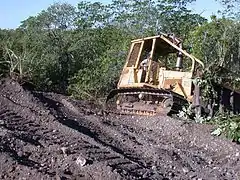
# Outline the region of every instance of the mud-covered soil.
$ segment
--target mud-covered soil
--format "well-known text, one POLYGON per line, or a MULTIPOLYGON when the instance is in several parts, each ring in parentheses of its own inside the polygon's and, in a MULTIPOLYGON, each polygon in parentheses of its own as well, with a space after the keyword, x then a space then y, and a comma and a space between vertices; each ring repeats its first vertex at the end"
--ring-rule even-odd
POLYGON ((198 180, 209 179, 219 180, 224 179, 235 180, 240 179, 240 146, 223 138, 211 136, 212 127, 208 125, 204 125, 189 123, 185 123, 169 117, 141 117, 109 115, 102 115, 100 109, 90 103, 81 101, 76 101, 68 97, 51 93, 31 92, 23 89, 20 85, 13 81, 7 80, 3 80, 0 85, 0 179, 54 179, 58 180, 71 179, 93 179, 97 180, 128 179, 194 179, 198 180))

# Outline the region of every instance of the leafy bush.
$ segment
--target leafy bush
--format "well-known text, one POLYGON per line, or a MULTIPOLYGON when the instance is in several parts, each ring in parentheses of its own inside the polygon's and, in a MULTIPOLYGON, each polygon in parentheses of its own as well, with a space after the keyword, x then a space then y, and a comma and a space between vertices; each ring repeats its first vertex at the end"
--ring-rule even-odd
POLYGON ((68 88, 68 92, 76 98, 85 99, 96 99, 105 96, 109 93, 111 89, 116 88, 117 83, 124 63, 126 58, 126 51, 120 50, 121 46, 125 50, 127 45, 124 43, 116 47, 114 45, 112 49, 106 51, 103 55, 96 59, 92 65, 79 70, 70 80, 70 84, 68 88))
POLYGON ((239 142, 240 144, 240 116, 238 115, 223 115, 218 117, 214 119, 213 120, 214 124, 217 124, 217 128, 212 132, 212 135, 214 135, 218 136, 222 134, 226 136, 228 138, 236 142, 239 142))

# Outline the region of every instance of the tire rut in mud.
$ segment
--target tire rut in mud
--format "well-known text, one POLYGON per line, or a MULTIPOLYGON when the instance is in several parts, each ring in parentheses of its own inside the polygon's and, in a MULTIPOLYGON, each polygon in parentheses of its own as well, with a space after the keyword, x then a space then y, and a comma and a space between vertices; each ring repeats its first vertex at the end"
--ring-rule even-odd
MULTIPOLYGON (((100 160, 97 152, 88 154, 91 159, 91 155, 93 155, 92 161, 98 161, 102 160, 115 171, 125 178, 127 177, 130 179, 142 178, 143 176, 147 177, 145 173, 152 171, 152 167, 149 167, 145 165, 139 156, 135 156, 127 153, 116 145, 111 143, 112 139, 108 141, 109 136, 105 136, 105 131, 110 131, 110 129, 102 129, 106 126, 102 122, 101 117, 97 117, 93 115, 91 116, 86 116, 80 113, 73 113, 67 109, 64 110, 64 107, 58 103, 60 101, 55 101, 52 99, 47 97, 42 94, 34 94, 39 98, 43 104, 47 104, 51 113, 57 118, 58 122, 70 128, 75 130, 81 134, 91 139, 97 146, 97 147, 101 147, 107 149, 106 155, 103 157, 100 156, 100 160), (102 139, 103 135, 106 138, 102 139)), ((156 172, 155 179, 162 179, 163 175, 156 172)), ((87 150, 91 152, 91 147, 87 150)))

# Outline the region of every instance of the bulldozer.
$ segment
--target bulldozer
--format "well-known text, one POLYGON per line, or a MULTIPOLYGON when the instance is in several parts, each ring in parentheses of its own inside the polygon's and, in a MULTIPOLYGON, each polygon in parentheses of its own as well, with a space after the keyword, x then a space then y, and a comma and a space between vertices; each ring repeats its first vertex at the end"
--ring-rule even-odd
POLYGON ((128 114, 154 116, 154 115, 175 113, 182 109, 183 106, 187 105, 191 105, 195 113, 201 116, 203 104, 201 97, 201 92, 200 87, 193 80, 201 77, 201 73, 204 68, 204 63, 183 49, 183 43, 181 39, 176 37, 174 34, 167 34, 161 33, 159 35, 132 40, 130 49, 127 56, 125 65, 124 66, 116 89, 112 90, 107 97, 106 102, 105 109, 123 114, 128 114))

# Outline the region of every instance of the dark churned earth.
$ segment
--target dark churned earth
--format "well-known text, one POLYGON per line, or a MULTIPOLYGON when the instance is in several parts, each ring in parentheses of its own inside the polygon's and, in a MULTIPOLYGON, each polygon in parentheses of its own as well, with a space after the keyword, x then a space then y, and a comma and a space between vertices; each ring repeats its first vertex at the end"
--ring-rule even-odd
POLYGON ((102 115, 99 108, 88 102, 80 101, 59 94, 27 91, 14 81, 7 79, 0 81, 0 179, 10 179, 25 180, 32 179, 46 180, 50 179, 57 180, 83 180, 147 179, 166 180, 170 179, 221 180, 240 180, 240 146, 224 138, 210 136, 213 126, 191 123, 186 123, 166 116, 150 117, 107 115, 102 115))

